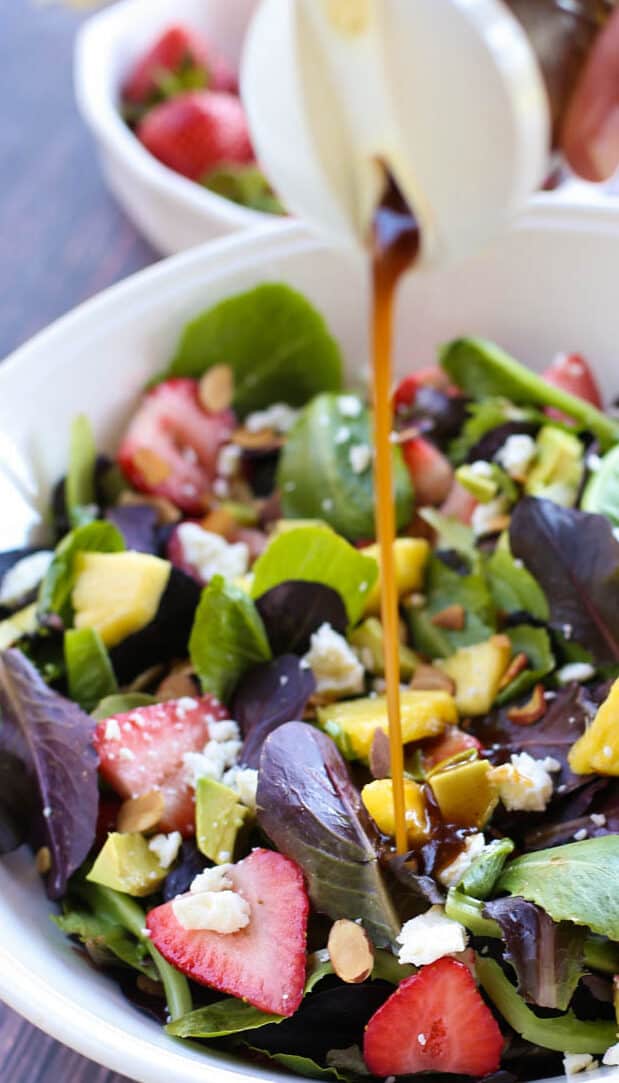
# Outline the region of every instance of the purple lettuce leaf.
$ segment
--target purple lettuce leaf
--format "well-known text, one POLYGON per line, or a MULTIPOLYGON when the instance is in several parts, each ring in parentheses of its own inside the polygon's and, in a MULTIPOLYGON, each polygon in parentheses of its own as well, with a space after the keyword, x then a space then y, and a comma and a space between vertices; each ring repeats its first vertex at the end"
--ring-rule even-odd
POLYGON ((153 507, 147 504, 137 504, 135 505, 118 505, 107 510, 105 518, 116 526, 123 537, 127 549, 155 555, 158 551, 157 526, 157 512, 153 507))
POLYGON ((498 922, 505 942, 504 958, 514 967, 518 980, 518 991, 525 1000, 544 1008, 566 1010, 584 970, 584 940, 586 930, 567 921, 555 922, 539 907, 515 895, 491 901, 484 904, 484 915, 498 922))
POLYGON ((317 686, 311 668, 304 666, 296 655, 287 654, 271 662, 254 666, 242 677, 233 697, 231 708, 232 715, 238 723, 244 738, 241 761, 251 767, 258 767, 262 746, 269 734, 284 723, 302 718, 306 704, 317 686))
POLYGON ((568 843, 585 830, 587 838, 619 833, 619 789, 615 779, 596 778, 565 797, 555 798, 545 813, 529 821, 521 837, 524 850, 528 851, 544 849, 568 843))
MULTIPOLYGON (((30 825, 30 835, 37 845, 46 845, 50 850, 51 866, 46 885, 49 896, 55 900, 65 893, 67 880, 85 859, 94 841, 98 809, 97 757, 92 742, 94 721, 77 706, 48 687, 30 662, 18 650, 7 650, 0 655, 0 759, 6 763, 6 755, 18 758, 32 782, 32 792, 36 792, 37 806, 30 825)), ((19 816, 24 810, 15 808, 12 815, 19 816)))
POLYGON ((614 536, 611 523, 606 517, 562 507, 549 500, 526 497, 517 504, 511 519, 510 542, 513 556, 523 561, 529 572, 536 578, 549 603, 552 621, 560 626, 569 626, 571 639, 591 652, 597 664, 611 664, 619 662, 619 542, 614 536))
POLYGON ((334 589, 321 583, 298 580, 287 580, 268 590, 256 600, 256 605, 265 626, 274 656, 285 653, 302 654, 309 650, 311 637, 323 623, 329 623, 335 631, 345 634, 348 624, 347 612, 341 597, 334 589))
POLYGON ((162 892, 164 901, 169 901, 178 895, 186 893, 196 876, 204 870, 210 863, 199 851, 193 839, 188 839, 183 841, 178 863, 167 876, 164 882, 162 892))

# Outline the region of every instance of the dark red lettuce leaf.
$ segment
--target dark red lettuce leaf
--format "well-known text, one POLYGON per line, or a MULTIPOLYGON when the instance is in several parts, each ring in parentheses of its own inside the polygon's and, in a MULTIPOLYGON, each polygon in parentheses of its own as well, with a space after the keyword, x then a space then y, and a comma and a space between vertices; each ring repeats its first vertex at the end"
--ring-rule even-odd
POLYGON ((521 836, 523 848, 527 850, 538 850, 560 845, 572 841, 575 835, 585 829, 588 838, 619 833, 619 786, 616 779, 595 778, 565 797, 556 797, 544 814, 529 822, 521 836), (597 819, 601 815, 605 818, 600 823, 597 819), (597 820, 591 819, 594 814, 597 820))
MULTIPOLYGON (((29 833, 38 845, 47 845, 51 855, 51 869, 47 878, 47 892, 54 900, 65 893, 67 880, 85 859, 94 841, 98 809, 97 757, 92 744, 93 720, 76 705, 48 687, 33 666, 20 651, 12 649, 0 654, 0 760, 7 764, 7 757, 17 757, 32 782, 32 790, 37 796, 36 810, 29 826, 29 833)), ((27 810, 13 808, 13 816, 18 817, 27 810)))
POLYGON ((253 666, 242 678, 234 694, 231 709, 232 715, 239 724, 244 741, 241 757, 242 762, 251 767, 257 767, 263 743, 271 732, 284 723, 302 718, 306 704, 317 686, 311 668, 302 665, 297 655, 287 654, 271 662, 253 666))
POLYGON ((12 752, 2 748, 2 741, 4 734, 4 724, 0 728, 0 854, 12 852, 28 839, 33 813, 36 806, 36 789, 33 778, 28 772, 22 760, 12 752))
POLYGON ((332 588, 320 583, 300 580, 287 580, 268 590, 256 600, 256 605, 265 626, 274 656, 285 653, 302 654, 309 650, 311 636, 324 623, 330 624, 335 631, 345 634, 349 622, 342 597, 332 588))
POLYGON ((516 434, 536 435, 540 427, 539 422, 531 422, 524 420, 519 420, 506 422, 488 431, 470 450, 467 455, 466 461, 470 464, 479 460, 492 461, 497 453, 503 446, 509 437, 516 434))
POLYGON ((584 970, 584 940, 586 929, 566 921, 555 922, 539 907, 515 895, 485 903, 484 915, 498 921, 505 943, 505 959, 513 966, 518 978, 518 991, 525 1000, 544 1008, 566 1010, 584 970))
POLYGON ((167 876, 164 882, 162 892, 164 901, 169 901, 178 895, 186 893, 196 876, 204 870, 210 863, 199 851, 193 839, 188 839, 183 842, 179 862, 167 876))
POLYGON ((570 626, 570 638, 590 651, 598 664, 611 664, 619 662, 619 543, 613 534, 612 525, 606 517, 562 507, 549 500, 526 497, 515 506, 510 525, 510 542, 513 555, 522 561, 538 582, 548 600, 553 623, 570 626))
POLYGON ((134 505, 121 505, 108 509, 104 517, 115 525, 123 537, 127 549, 152 554, 156 554, 158 550, 157 527, 157 512, 153 507, 147 504, 138 504, 134 505))

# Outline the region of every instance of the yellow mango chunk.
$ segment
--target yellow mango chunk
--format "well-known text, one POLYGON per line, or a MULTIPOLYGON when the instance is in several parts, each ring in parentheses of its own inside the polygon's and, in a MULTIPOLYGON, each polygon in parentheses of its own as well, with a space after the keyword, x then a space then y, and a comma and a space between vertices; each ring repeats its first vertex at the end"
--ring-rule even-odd
MULTIPOLYGON (((395 836, 395 820, 392 779, 387 778, 374 781, 364 786, 361 792, 362 803, 382 833, 387 836, 395 836)), ((412 780, 404 780, 405 813, 407 834, 410 845, 421 842, 429 835, 430 827, 422 788, 412 780)))
MULTIPOLYGON (((375 730, 381 729, 388 734, 388 718, 386 696, 376 696, 340 702, 318 709, 318 718, 320 726, 333 737, 345 754, 354 759, 368 759, 375 730)), ((458 720, 456 705, 453 697, 445 691, 406 690, 400 693, 401 720, 403 744, 441 735, 448 725, 456 724, 458 720)))
POLYGON ((452 824, 481 828, 488 821, 498 802, 498 787, 493 777, 490 763, 485 760, 475 760, 462 764, 457 764, 430 776, 429 782, 440 809, 444 821, 452 824))
POLYGON ((152 621, 156 614, 170 575, 171 566, 169 562, 152 555, 129 551, 113 553, 79 552, 75 560, 76 577, 72 597, 75 614, 75 628, 89 627, 97 630, 107 648, 114 646, 152 621))
POLYGON ((619 679, 614 682, 608 695, 599 708, 593 722, 572 747, 568 756, 569 766, 575 774, 599 773, 604 775, 619 776, 619 679))
MULTIPOLYGON (((417 590, 422 586, 425 567, 430 551, 429 543, 423 538, 397 538, 394 543, 394 555, 398 596, 402 597, 411 592, 417 590)), ((373 588, 366 599, 365 615, 378 615, 380 611, 381 587, 381 582, 378 545, 372 545, 362 549, 363 555, 374 558, 379 565, 379 576, 373 588)))
POLYGON ((474 645, 461 648, 446 660, 438 660, 433 664, 442 669, 456 684, 455 700, 461 714, 474 716, 488 713, 498 692, 501 679, 509 663, 512 651, 511 643, 506 636, 496 635, 485 641, 474 645))

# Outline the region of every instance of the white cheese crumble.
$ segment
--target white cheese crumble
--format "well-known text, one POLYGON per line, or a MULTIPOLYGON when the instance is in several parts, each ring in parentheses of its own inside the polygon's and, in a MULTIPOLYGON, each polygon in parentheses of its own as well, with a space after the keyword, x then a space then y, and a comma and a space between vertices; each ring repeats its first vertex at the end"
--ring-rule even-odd
POLYGON ((229 874, 231 866, 228 864, 224 864, 211 868, 207 868, 197 875, 192 882, 189 889, 190 893, 197 894, 208 892, 217 892, 234 889, 234 884, 229 874))
POLYGON ((506 514, 509 506, 504 496, 501 495, 490 501, 476 506, 472 514, 471 523, 474 532, 477 537, 482 536, 490 531, 493 527, 494 520, 506 514))
POLYGON ((233 444, 228 444, 221 447, 217 457, 217 474, 225 478, 230 478, 235 477, 238 471, 242 453, 241 448, 233 444))
POLYGON ((231 786, 236 792, 241 803, 246 807, 255 812, 256 808, 256 799, 258 780, 258 771, 251 768, 243 768, 233 767, 226 774, 223 780, 225 784, 231 786))
POLYGON ((296 421, 299 415, 299 411, 284 403, 276 403, 263 410, 250 413, 245 420, 245 428, 250 432, 255 433, 267 430, 272 430, 279 433, 288 433, 296 421))
POLYGON ((493 472, 490 463, 483 460, 478 460, 469 466, 469 473, 478 477, 492 477, 493 472))
POLYGON ((345 417, 356 418, 362 413, 362 405, 361 401, 356 395, 342 395, 338 397, 337 403, 340 414, 345 417))
POLYGON ((247 572, 249 564, 249 549, 245 542, 229 543, 221 535, 205 530, 196 523, 184 522, 177 529, 185 560, 195 568, 202 579, 206 582, 219 573, 230 580, 242 576, 247 572))
POLYGON ((121 733, 119 724, 116 718, 112 717, 105 722, 104 736, 107 741, 121 741, 121 733))
POLYGON ((448 888, 456 886, 460 881, 471 865, 482 853, 485 847, 485 838, 482 832, 478 832, 466 838, 464 849, 451 863, 442 869, 438 876, 439 881, 448 888))
POLYGON ((594 1065, 592 1054, 566 1053, 563 1059, 564 1070, 567 1077, 592 1069, 594 1065))
POLYGON ((356 445, 352 445, 349 450, 349 459, 352 470, 356 474, 361 474, 365 472, 370 465, 372 457, 371 448, 366 444, 360 444, 356 445))
POLYGON ((619 1042, 607 1049, 603 1057, 602 1062, 605 1066, 619 1066, 619 1042))
POLYGON ((38 586, 48 570, 54 555, 52 551, 43 550, 28 555, 17 561, 5 574, 0 583, 0 606, 13 607, 38 586))
POLYGON ((403 926, 396 940, 401 945, 398 956, 399 962, 403 964, 408 963, 418 966, 427 965, 446 955, 458 953, 465 950, 468 940, 468 935, 463 925, 447 917, 442 906, 434 905, 428 911, 406 922, 403 926))
POLYGON ((175 860, 182 842, 182 836, 177 830, 168 834, 158 834, 149 840, 148 845, 149 850, 157 856, 160 866, 164 869, 169 868, 175 860))
POLYGON ((604 827, 607 823, 605 814, 599 813, 594 813, 590 815, 590 819, 595 826, 600 827, 604 827))
POLYGON ((335 434, 334 441, 335 445, 340 445, 346 443, 350 439, 351 435, 351 430, 346 426, 342 426, 338 428, 335 434))
POLYGON ((499 785, 499 796, 507 811, 544 811, 553 793, 553 781, 550 774, 561 769, 561 764, 550 756, 538 761, 524 752, 519 754, 512 754, 511 762, 495 769, 493 776, 499 785))
POLYGON ((209 724, 209 739, 202 751, 184 753, 183 758, 186 780, 191 787, 195 789, 200 778, 207 777, 222 782, 225 772, 236 765, 242 745, 238 725, 229 719, 209 724))
POLYGON ((135 755, 133 751, 127 747, 122 746, 119 751, 119 759, 126 761, 131 761, 135 760, 135 755))
POLYGON ((573 682, 583 683, 591 679, 595 674, 595 669, 591 664, 582 662, 568 663, 557 671, 557 678, 560 684, 563 685, 573 682))
POLYGON ((310 666, 316 680, 316 692, 321 693, 330 693, 345 695, 360 693, 363 689, 364 669, 356 655, 344 637, 337 632, 326 622, 311 636, 310 649, 304 657, 303 661, 310 666))
POLYGON ((576 841, 584 841, 588 836, 588 832, 587 828, 581 828, 574 833, 572 837, 576 841))
POLYGON ((173 900, 172 907, 175 917, 185 930, 211 931, 223 934, 232 934, 238 932, 249 924, 251 914, 248 902, 235 891, 227 890, 201 892, 197 894, 190 893, 173 900))
POLYGON ((495 459, 503 468, 509 476, 518 479, 526 475, 537 454, 537 447, 534 439, 529 434, 514 434, 509 436, 504 444, 495 455, 495 459))

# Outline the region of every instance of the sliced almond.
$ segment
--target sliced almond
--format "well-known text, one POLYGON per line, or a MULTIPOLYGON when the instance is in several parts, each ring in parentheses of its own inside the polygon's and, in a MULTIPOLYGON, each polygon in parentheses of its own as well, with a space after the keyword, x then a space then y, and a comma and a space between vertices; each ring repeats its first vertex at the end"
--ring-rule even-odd
POLYGON ((424 664, 419 664, 416 669, 409 686, 411 690, 426 691, 445 691, 452 695, 455 693, 455 683, 452 678, 433 666, 424 664))
POLYGON ((47 846, 42 846, 37 852, 35 858, 35 866, 37 871, 40 875, 44 875, 50 871, 52 862, 51 861, 51 852, 47 846))
POLYGON ((431 622, 434 626, 448 630, 457 631, 464 629, 466 621, 466 613, 464 607, 460 604, 453 604, 440 611, 431 617, 431 622))
POLYGON ((367 979, 371 973, 374 965, 374 950, 367 934, 361 925, 348 919, 340 919, 333 924, 330 931, 327 946, 332 965, 337 976, 343 981, 350 984, 360 983, 367 979))
POLYGON ((231 442, 245 450, 257 450, 276 449, 284 445, 284 438, 271 429, 264 429, 256 432, 252 432, 242 426, 234 431, 231 437, 231 442))
POLYGON ((162 458, 149 448, 138 448, 134 454, 134 465, 142 475, 147 485, 157 486, 169 478, 172 472, 170 465, 162 458))
POLYGON ((132 682, 128 685, 126 690, 130 692, 138 692, 143 691, 155 685, 157 681, 162 678, 164 671, 164 666, 160 664, 149 667, 149 668, 136 676, 132 682))
POLYGON ((537 684, 529 701, 521 707, 515 707, 507 711, 507 718, 512 722, 518 725, 527 726, 539 721, 545 714, 547 708, 544 691, 544 686, 541 684, 537 684))
POLYGON ((157 687, 155 694, 158 700, 179 699, 183 697, 194 697, 198 694, 193 677, 194 670, 191 663, 183 662, 173 667, 170 672, 157 687))
POLYGON ((390 777, 391 770, 390 765, 390 748, 389 739, 384 730, 379 727, 374 732, 369 757, 369 766, 374 779, 380 779, 390 777))
POLYGON ((128 799, 122 804, 119 810, 117 820, 117 830, 122 833, 146 832, 155 828, 161 819, 165 805, 164 795, 158 790, 152 790, 137 797, 128 799))
POLYGON ((226 409, 231 405, 234 393, 234 381, 233 372, 230 366, 223 364, 218 364, 207 370, 199 381, 198 392, 199 400, 204 409, 214 412, 218 412, 226 409))
POLYGON ((520 652, 511 660, 508 667, 505 671, 498 686, 500 692, 504 689, 518 676, 529 667, 529 660, 524 652, 520 652))
POLYGON ((483 535, 486 536, 502 533, 510 526, 510 515, 497 515, 486 523, 484 526, 483 535))
POLYGON ((118 500, 118 504, 122 506, 149 505, 157 512, 158 525, 168 525, 173 524, 179 521, 181 517, 181 511, 170 501, 164 497, 139 493, 132 490, 123 490, 118 500))
POLYGON ((220 535, 225 538, 229 539, 238 527, 237 523, 229 509, 220 506, 211 510, 207 516, 201 522, 201 526, 206 530, 220 535))

